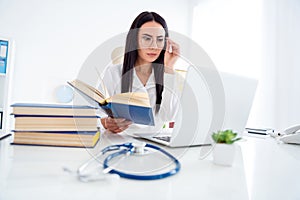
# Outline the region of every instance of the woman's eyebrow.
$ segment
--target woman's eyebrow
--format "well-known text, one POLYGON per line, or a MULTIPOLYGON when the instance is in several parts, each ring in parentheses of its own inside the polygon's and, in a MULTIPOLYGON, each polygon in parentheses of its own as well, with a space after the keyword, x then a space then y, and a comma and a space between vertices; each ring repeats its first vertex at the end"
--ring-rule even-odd
POLYGON ((145 33, 141 34, 145 36, 154 37, 152 35, 145 33))
MULTIPOLYGON (((154 36, 147 33, 143 33, 142 35, 152 37, 154 36)), ((156 36, 156 38, 163 37, 165 36, 162 35, 158 35, 160 36, 156 36)))

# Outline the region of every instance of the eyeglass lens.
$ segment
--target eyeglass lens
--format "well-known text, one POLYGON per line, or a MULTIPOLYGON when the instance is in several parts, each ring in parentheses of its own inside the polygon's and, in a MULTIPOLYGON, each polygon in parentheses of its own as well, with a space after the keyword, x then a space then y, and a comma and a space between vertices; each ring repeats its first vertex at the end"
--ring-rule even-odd
MULTIPOLYGON (((141 38, 141 43, 143 47, 151 47, 149 46, 153 45, 154 40, 152 36, 144 35, 141 38)), ((158 48, 162 48, 164 47, 164 43, 165 43, 164 37, 160 36, 156 38, 156 45, 158 48)))

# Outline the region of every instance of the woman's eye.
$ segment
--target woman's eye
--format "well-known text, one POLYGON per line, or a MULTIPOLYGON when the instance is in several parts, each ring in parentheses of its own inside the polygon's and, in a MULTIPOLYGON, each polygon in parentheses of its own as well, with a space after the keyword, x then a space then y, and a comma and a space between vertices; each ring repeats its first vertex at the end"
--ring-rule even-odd
POLYGON ((144 35, 143 39, 146 41, 149 41, 153 39, 150 37, 145 37, 144 35))

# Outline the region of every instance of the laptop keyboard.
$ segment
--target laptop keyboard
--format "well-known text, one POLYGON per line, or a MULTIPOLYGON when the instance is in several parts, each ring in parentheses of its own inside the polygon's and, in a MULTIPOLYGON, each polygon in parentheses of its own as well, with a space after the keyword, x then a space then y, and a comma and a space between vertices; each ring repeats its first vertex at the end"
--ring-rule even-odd
POLYGON ((158 139, 163 141, 170 142, 171 138, 170 136, 156 136, 152 138, 158 139))

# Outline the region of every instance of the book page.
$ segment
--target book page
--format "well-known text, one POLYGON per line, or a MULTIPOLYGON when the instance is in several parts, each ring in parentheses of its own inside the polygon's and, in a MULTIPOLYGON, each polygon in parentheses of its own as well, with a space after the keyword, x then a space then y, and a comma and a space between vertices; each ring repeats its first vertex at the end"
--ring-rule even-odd
POLYGON ((106 102, 112 102, 125 104, 132 105, 148 107, 150 107, 150 102, 148 94, 146 93, 139 92, 139 93, 130 92, 128 93, 123 93, 117 94, 107 99, 106 98, 106 102))
POLYGON ((99 91, 93 87, 88 85, 83 82, 79 80, 73 80, 75 81, 67 82, 76 89, 80 91, 89 97, 101 104, 103 104, 105 101, 105 96, 99 91))
POLYGON ((117 94, 111 97, 107 98, 98 90, 91 86, 81 81, 76 79, 76 80, 69 82, 68 83, 76 89, 80 91, 89 97, 96 101, 102 105, 112 102, 117 103, 147 107, 151 107, 149 97, 147 93, 139 92, 136 93, 134 92, 123 93, 117 94))

